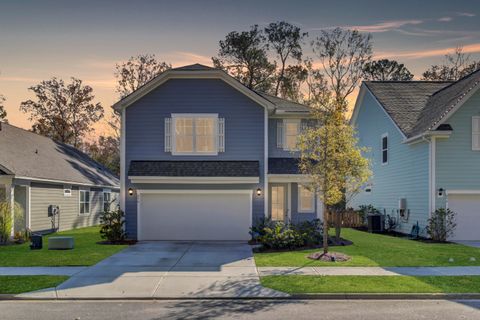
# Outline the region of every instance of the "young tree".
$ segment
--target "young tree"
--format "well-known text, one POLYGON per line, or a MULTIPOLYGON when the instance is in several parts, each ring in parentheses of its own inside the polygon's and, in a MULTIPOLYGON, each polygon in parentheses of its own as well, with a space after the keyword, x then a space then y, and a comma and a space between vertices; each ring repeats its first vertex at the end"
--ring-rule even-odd
POLYGON ((412 80, 414 75, 403 65, 394 60, 382 59, 380 60, 376 60, 366 63, 363 69, 364 75, 365 80, 384 81, 392 80, 397 81, 408 81, 412 80))
POLYGON ((330 208, 343 200, 346 193, 354 192, 367 182, 371 174, 368 160, 361 155, 366 149, 357 146, 357 140, 354 129, 348 124, 340 110, 344 110, 346 106, 338 106, 337 103, 345 103, 334 97, 323 96, 321 100, 314 101, 311 105, 316 122, 315 126, 306 128, 299 139, 300 165, 301 172, 311 177, 310 189, 318 194, 323 204, 323 248, 324 254, 328 254, 328 213, 330 208))
POLYGON ((250 30, 241 32, 233 31, 227 34, 224 40, 219 41, 219 47, 218 57, 212 57, 214 66, 224 70, 250 89, 259 90, 265 92, 272 92, 273 76, 276 68, 275 64, 270 63, 267 56, 267 48, 265 35, 259 30, 258 25, 253 25, 250 30))
POLYGON ((334 95, 334 99, 337 100, 336 107, 342 107, 346 109, 347 105, 343 102, 355 89, 363 77, 363 71, 365 64, 371 60, 372 54, 371 34, 362 34, 355 30, 345 30, 340 28, 336 28, 332 30, 323 30, 319 36, 311 42, 313 51, 319 59, 322 66, 321 71, 328 81, 329 89, 334 95))
POLYGON ((118 139, 112 136, 100 136, 97 141, 93 142, 94 143, 86 142, 84 143, 83 148, 84 152, 88 154, 91 158, 100 163, 110 170, 112 172, 118 175, 120 172, 120 154, 119 150, 120 148, 118 139))
POLYGON ((116 90, 120 95, 121 99, 140 87, 161 73, 172 68, 171 64, 157 60, 154 54, 141 54, 139 55, 130 57, 127 61, 116 65, 114 75, 117 80, 117 85, 116 90))
POLYGON ((279 61, 279 67, 274 94, 278 96, 282 86, 291 89, 289 86, 291 80, 302 76, 302 71, 294 66, 287 66, 287 62, 291 57, 297 64, 301 62, 302 54, 302 40, 309 34, 302 32, 300 28, 284 21, 270 23, 264 30, 266 34, 269 46, 272 47, 279 61), (287 71, 289 77, 284 77, 287 71), (300 72, 297 74, 294 72, 296 71, 300 72))
POLYGON ((2 95, 0 93, 0 121, 3 121, 8 123, 7 117, 7 113, 4 108, 3 104, 6 100, 6 98, 2 95))
POLYGON ((60 142, 70 144, 77 148, 79 147, 85 135, 92 130, 91 125, 99 120, 103 117, 104 111, 101 103, 94 103, 93 89, 89 85, 84 85, 80 79, 71 77, 71 83, 65 84, 63 80, 54 77, 50 80, 43 81, 39 84, 29 88, 36 96, 36 100, 28 100, 21 103, 20 110, 30 114, 29 119, 35 122, 32 129, 37 132, 48 136, 60 142))
POLYGON ((422 74, 423 80, 436 81, 456 81, 465 76, 475 71, 480 68, 480 61, 470 61, 470 55, 463 53, 463 47, 460 46, 455 49, 453 53, 445 55, 445 60, 443 64, 439 65, 433 65, 422 74))

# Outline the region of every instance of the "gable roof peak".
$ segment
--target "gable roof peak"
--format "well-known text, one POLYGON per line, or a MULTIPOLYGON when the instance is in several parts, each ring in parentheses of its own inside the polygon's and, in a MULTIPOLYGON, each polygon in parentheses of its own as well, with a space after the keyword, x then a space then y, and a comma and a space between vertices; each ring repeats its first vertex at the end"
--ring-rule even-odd
POLYGON ((173 68, 172 69, 172 70, 179 71, 198 71, 215 70, 219 70, 219 69, 204 65, 199 63, 194 63, 196 64, 187 65, 179 67, 173 68))

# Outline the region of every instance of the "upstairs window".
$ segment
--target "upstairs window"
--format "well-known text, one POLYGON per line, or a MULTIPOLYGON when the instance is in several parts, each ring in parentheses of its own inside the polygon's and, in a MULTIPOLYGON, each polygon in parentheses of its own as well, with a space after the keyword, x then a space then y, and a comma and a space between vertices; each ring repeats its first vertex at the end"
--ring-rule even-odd
POLYGON ((294 151, 298 150, 297 144, 298 142, 298 137, 300 133, 301 125, 301 119, 283 119, 283 121, 280 121, 276 124, 278 125, 277 130, 277 147, 281 148, 286 151, 294 151))
POLYGON ((388 163, 388 134, 385 133, 381 138, 381 153, 382 163, 383 165, 388 163))
POLYGON ((219 119, 217 114, 173 114, 171 119, 167 118, 165 122, 165 151, 170 152, 175 155, 216 155, 220 152, 224 152, 224 119, 219 119))
POLYGON ((475 151, 480 151, 480 116, 473 116, 472 119, 472 150, 475 151))

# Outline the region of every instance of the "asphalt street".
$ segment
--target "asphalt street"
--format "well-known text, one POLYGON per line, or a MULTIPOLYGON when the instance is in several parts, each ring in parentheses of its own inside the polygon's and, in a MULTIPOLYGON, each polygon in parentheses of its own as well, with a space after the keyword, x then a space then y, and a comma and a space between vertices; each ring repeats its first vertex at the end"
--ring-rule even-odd
POLYGON ((393 319, 412 320, 425 319, 432 320, 469 319, 476 320, 480 319, 480 300, 456 301, 434 300, 177 300, 167 301, 163 300, 151 301, 0 301, 0 319, 31 320, 79 320, 100 319, 104 320, 161 319, 260 319, 264 320, 295 319, 320 319, 324 320, 335 319, 367 319, 371 320, 382 319, 393 319))

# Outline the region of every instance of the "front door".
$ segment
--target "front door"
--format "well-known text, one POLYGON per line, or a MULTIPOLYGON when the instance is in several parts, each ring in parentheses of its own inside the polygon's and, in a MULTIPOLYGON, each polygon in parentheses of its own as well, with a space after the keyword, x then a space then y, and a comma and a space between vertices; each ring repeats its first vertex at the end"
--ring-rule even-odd
POLYGON ((270 214, 272 221, 285 221, 287 216, 287 208, 286 210, 287 204, 286 205, 287 195, 286 197, 287 190, 286 185, 282 184, 272 184, 270 187, 270 214))

